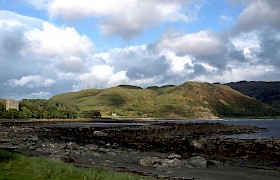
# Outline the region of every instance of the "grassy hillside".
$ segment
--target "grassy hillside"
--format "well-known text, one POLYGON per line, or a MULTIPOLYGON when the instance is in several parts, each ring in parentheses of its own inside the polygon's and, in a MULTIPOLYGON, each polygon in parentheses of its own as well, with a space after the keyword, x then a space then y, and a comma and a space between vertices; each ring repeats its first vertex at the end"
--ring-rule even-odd
POLYGON ((268 116, 279 116, 280 112, 275 110, 255 99, 244 95, 226 85, 202 83, 188 82, 178 86, 167 85, 169 86, 156 87, 155 86, 144 89, 134 86, 123 85, 106 89, 90 89, 81 91, 62 94, 52 97, 51 100, 75 103, 81 110, 99 110, 103 116, 110 116, 113 114, 117 114, 118 116, 135 117, 177 118, 183 118, 187 117, 192 118, 210 118, 221 117, 268 116))
POLYGON ((276 109, 280 110, 280 82, 271 82, 253 81, 249 82, 245 81, 239 81, 241 82, 229 83, 227 85, 238 91, 251 97, 253 97, 275 108, 276 109))

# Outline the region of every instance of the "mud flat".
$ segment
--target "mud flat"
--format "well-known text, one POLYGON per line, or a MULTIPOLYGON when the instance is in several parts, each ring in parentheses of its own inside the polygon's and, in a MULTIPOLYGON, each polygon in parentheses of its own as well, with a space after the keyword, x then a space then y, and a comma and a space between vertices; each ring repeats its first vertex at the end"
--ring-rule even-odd
POLYGON ((276 138, 260 139, 254 139, 240 140, 242 139, 221 138, 227 135, 233 135, 245 133, 254 133, 264 130, 253 126, 229 125, 217 123, 141 123, 134 126, 99 126, 95 127, 91 125, 76 126, 76 125, 59 126, 26 124, 22 123, 17 125, 6 123, 1 123, 0 130, 0 148, 32 155, 43 155, 55 159, 60 160, 84 167, 102 167, 118 171, 129 171, 145 175, 170 179, 278 179, 280 176, 280 139, 276 138))

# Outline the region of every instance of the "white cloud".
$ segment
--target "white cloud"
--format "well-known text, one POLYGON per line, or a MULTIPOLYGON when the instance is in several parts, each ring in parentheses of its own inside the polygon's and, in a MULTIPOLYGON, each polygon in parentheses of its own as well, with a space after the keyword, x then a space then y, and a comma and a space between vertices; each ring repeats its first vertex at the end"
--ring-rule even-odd
POLYGON ((220 17, 220 21, 224 23, 229 23, 233 21, 233 20, 231 16, 221 15, 220 17))
POLYGON ((161 39, 155 46, 157 51, 168 50, 170 50, 174 52, 178 55, 185 55, 196 56, 200 57, 215 56, 221 53, 224 49, 224 43, 220 36, 219 36, 212 32, 208 31, 200 31, 200 32, 183 35, 179 35, 174 37, 170 37, 161 39))
POLYGON ((25 38, 28 43, 26 47, 21 54, 26 55, 30 55, 30 53, 41 56, 58 56, 77 55, 89 52, 93 46, 93 44, 87 36, 78 34, 78 33, 74 28, 70 27, 58 27, 49 23, 44 23, 42 29, 33 29, 24 33, 25 38))
POLYGON ((217 73, 202 74, 193 78, 194 81, 207 82, 213 83, 216 82, 226 83, 231 82, 235 82, 243 80, 249 80, 247 81, 254 80, 267 80, 263 77, 268 74, 273 74, 277 71, 273 66, 269 65, 258 65, 256 64, 254 65, 246 63, 242 63, 244 64, 234 64, 228 65, 227 69, 225 71, 217 73))
POLYGON ((53 0, 44 4, 37 0, 33 0, 30 2, 26 2, 40 8, 44 6, 51 18, 60 17, 68 19, 76 19, 82 17, 96 17, 101 19, 100 29, 103 35, 115 35, 120 36, 125 39, 131 38, 141 33, 146 29, 165 22, 172 22, 181 21, 188 22, 192 20, 193 16, 190 12, 188 15, 182 7, 193 0, 176 0, 172 1, 166 0, 117 0, 119 1, 111 0, 83 0, 82 2, 79 0, 69 0, 66 2, 63 0, 53 0))
POLYGON ((23 95, 34 93, 34 87, 38 91, 42 92, 46 91, 59 93, 71 90, 72 85, 75 83, 75 79, 79 74, 84 72, 88 64, 88 55, 92 53, 94 43, 85 35, 80 35, 74 27, 58 26, 54 24, 34 18, 17 14, 12 12, 0 10, 0 67, 2 68, 0 72, 0 88, 1 94, 8 94, 15 91, 23 95), (68 74, 63 76, 62 74, 68 74))
POLYGON ((74 90, 78 90, 83 89, 95 87, 96 88, 100 88, 109 87, 121 84, 126 83, 128 82, 128 78, 126 76, 126 71, 120 71, 115 73, 114 71, 114 67, 107 65, 96 65, 91 67, 89 72, 82 74, 77 78, 78 84, 77 84, 73 86, 74 90))
POLYGON ((279 30, 280 30, 280 23, 279 19, 280 15, 280 1, 270 0, 253 0, 255 1, 250 1, 240 15, 237 20, 236 26, 234 29, 235 32, 244 32, 253 31, 253 30, 267 26, 275 28, 279 30))
MULTIPOLYGON (((41 27, 42 23, 46 22, 42 20, 37 18, 31 17, 26 16, 22 15, 9 11, 4 10, 0 10, 0 28, 2 28, 6 26, 6 28, 12 28, 19 27, 24 28, 33 27, 37 27, 37 28, 41 27)), ((7 29, 5 30, 10 30, 8 29, 7 29)))
POLYGON ((64 72, 76 73, 83 72, 81 71, 85 70, 85 63, 80 57, 72 56, 67 57, 67 56, 63 58, 58 64, 59 69, 60 69, 64 72))
POLYGON ((171 51, 167 51, 163 52, 160 52, 165 55, 167 60, 170 62, 169 72, 172 74, 181 75, 179 74, 184 75, 181 73, 184 73, 185 69, 185 65, 188 64, 192 64, 192 60, 193 61, 191 57, 186 55, 187 56, 177 56, 171 51))
POLYGON ((249 59, 253 59, 253 57, 256 61, 257 57, 256 58, 257 54, 256 53, 260 52, 260 45, 258 33, 255 31, 248 33, 243 33, 238 36, 236 36, 230 39, 231 43, 235 46, 236 49, 242 51, 244 55, 245 58, 249 59))
POLYGON ((52 94, 49 92, 42 91, 38 92, 35 92, 30 94, 25 97, 25 98, 30 99, 39 99, 50 98, 52 94))
POLYGON ((37 87, 42 87, 42 86, 46 87, 50 86, 56 82, 52 79, 48 79, 43 77, 39 75, 27 75, 29 76, 24 76, 19 79, 11 79, 5 84, 15 87, 20 87, 24 86, 32 88, 37 87))

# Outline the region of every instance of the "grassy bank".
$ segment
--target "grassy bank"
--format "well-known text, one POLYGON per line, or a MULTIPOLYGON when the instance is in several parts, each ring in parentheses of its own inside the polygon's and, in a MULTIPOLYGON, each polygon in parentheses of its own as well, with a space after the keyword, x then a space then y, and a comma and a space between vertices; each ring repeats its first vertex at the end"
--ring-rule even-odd
POLYGON ((120 173, 106 170, 98 168, 79 168, 72 165, 42 157, 32 157, 14 153, 12 153, 0 150, 0 179, 24 179, 29 180, 36 179, 56 179, 60 180, 77 179, 103 180, 113 179, 119 180, 150 179, 152 178, 138 176, 134 174, 128 173, 120 173))

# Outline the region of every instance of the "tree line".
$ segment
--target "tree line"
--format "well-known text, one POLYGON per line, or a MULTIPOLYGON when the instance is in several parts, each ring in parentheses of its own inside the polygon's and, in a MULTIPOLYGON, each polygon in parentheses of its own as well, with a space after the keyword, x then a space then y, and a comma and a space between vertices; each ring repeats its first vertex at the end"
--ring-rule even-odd
POLYGON ((97 110, 81 110, 74 104, 63 102, 49 100, 43 99, 24 99, 20 101, 19 106, 19 111, 15 110, 17 109, 12 109, 6 110, 5 103, 3 102, 0 103, 0 118, 9 119, 65 119, 88 118, 101 118, 101 113, 97 110))

